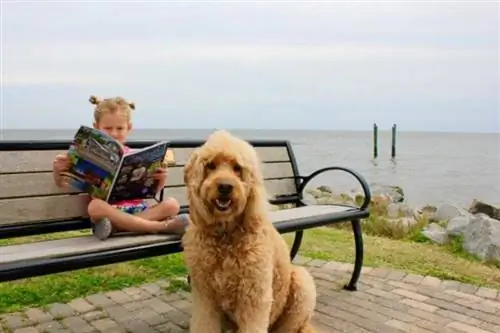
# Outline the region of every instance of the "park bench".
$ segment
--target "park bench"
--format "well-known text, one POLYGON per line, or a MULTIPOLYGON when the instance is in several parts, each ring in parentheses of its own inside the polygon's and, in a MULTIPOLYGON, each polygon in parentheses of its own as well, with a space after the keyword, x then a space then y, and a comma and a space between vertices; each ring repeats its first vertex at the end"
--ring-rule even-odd
MULTIPOLYGON (((370 200, 369 188, 364 179, 354 171, 339 167, 324 168, 304 177, 299 175, 297 163, 290 142, 281 140, 267 141, 250 141, 257 151, 262 162, 266 188, 271 198, 270 204, 291 207, 283 210, 273 210, 270 215, 279 233, 296 233, 291 249, 291 258, 295 257, 300 247, 304 230, 336 223, 351 222, 355 246, 355 262, 352 277, 344 289, 356 291, 356 284, 360 276, 363 258, 363 246, 361 219, 369 217, 368 207, 370 200), (308 205, 304 201, 303 190, 310 180, 321 173, 334 170, 347 172, 358 180, 364 192, 364 203, 359 207, 343 205, 308 205)), ((56 154, 67 151, 70 141, 0 141, 0 240, 24 236, 43 235, 92 228, 86 212, 88 198, 86 194, 72 190, 64 191, 53 185, 51 173, 52 162, 56 154)), ((88 234, 77 237, 58 239, 36 241, 20 244, 0 245, 0 282, 56 273, 175 253, 182 251, 180 237, 173 235, 135 235, 117 236, 101 241, 88 234)), ((164 190, 166 196, 174 197, 180 202, 183 212, 188 212, 186 189, 183 179, 183 167, 192 151, 204 141, 171 141, 171 147, 176 165, 169 167, 168 185, 164 190)), ((130 142, 129 147, 138 148, 150 145, 155 142, 130 142)), ((164 194, 160 193, 158 200, 162 200, 164 194)))

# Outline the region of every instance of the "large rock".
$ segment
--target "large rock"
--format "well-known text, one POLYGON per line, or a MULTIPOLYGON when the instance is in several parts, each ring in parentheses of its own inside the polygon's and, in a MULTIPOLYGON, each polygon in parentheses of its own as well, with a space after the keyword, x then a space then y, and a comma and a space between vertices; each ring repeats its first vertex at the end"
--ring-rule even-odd
POLYGON ((447 223, 446 230, 449 236, 450 235, 455 236, 459 236, 463 234, 465 230, 470 223, 474 216, 470 215, 461 215, 453 218, 447 223))
POLYGON ((500 261, 500 221, 494 219, 484 214, 480 213, 475 215, 465 229, 464 234, 464 239, 463 248, 468 252, 476 255, 480 258, 487 261, 500 261))
POLYGON ((499 220, 500 220, 500 208, 493 206, 493 205, 482 202, 476 199, 474 199, 471 204, 469 208, 469 212, 473 214, 481 213, 486 215, 494 219, 499 220))
POLYGON ((399 203, 404 202, 405 197, 403 189, 401 187, 392 185, 387 185, 377 184, 375 183, 370 185, 371 192, 373 197, 382 196, 384 196, 390 198, 390 201, 395 203, 399 203))
POLYGON ((449 221, 454 218, 458 216, 466 216, 471 214, 466 211, 466 210, 460 207, 447 203, 445 203, 438 207, 436 212, 434 215, 434 219, 438 221, 449 221))
POLYGON ((422 234, 432 241, 439 244, 446 244, 449 242, 449 238, 447 233, 445 229, 438 224, 436 223, 430 223, 426 228, 422 230, 422 234))

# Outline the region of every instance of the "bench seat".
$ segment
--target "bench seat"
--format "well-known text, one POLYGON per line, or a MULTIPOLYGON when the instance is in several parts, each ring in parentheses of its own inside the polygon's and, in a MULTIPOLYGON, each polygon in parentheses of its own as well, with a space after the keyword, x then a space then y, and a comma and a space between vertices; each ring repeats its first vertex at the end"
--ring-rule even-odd
MULTIPOLYGON (((2 246, 0 260, 0 282, 15 279, 17 275, 22 276, 30 275, 31 271, 43 266, 44 273, 48 274, 66 271, 68 263, 75 269, 97 266, 104 259, 109 260, 112 256, 120 253, 125 250, 131 254, 130 260, 152 256, 149 251, 170 253, 181 251, 180 237, 173 235, 128 235, 124 234, 109 238, 105 241, 101 241, 92 236, 84 236, 62 239, 43 241, 32 243, 2 246), (64 260, 65 264, 59 266, 60 260, 64 260), (53 266, 48 272, 47 266, 53 266)), ((269 212, 270 218, 279 232, 286 233, 330 224, 342 214, 349 218, 360 218, 359 209, 350 206, 330 205, 314 205, 269 212)))

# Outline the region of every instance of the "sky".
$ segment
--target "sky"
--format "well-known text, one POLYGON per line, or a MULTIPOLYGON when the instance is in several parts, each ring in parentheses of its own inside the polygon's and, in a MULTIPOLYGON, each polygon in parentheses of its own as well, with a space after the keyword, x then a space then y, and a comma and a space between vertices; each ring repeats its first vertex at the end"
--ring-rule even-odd
POLYGON ((104 97, 122 96, 137 103, 133 119, 135 128, 232 128, 273 129, 370 130, 374 121, 388 130, 395 122, 402 131, 500 132, 499 81, 499 10, 497 1, 335 1, 225 1, 145 2, 77 1, 2 1, 1 34, 2 92, 0 126, 4 129, 27 128, 71 128, 92 123, 92 107, 87 98, 92 94, 104 97))

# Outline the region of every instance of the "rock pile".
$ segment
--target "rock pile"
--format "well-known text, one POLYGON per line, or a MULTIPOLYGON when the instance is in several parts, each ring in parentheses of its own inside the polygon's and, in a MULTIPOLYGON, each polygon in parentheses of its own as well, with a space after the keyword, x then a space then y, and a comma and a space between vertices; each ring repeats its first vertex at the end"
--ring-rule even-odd
MULTIPOLYGON (((398 224, 408 230, 423 220, 431 222, 421 231, 424 236, 435 243, 448 244, 453 237, 461 239, 464 250, 486 261, 500 261, 500 208, 474 199, 468 210, 448 203, 438 207, 427 205, 419 209, 415 209, 406 204, 403 190, 397 186, 387 186, 375 184, 370 186, 372 192, 371 211, 386 219, 389 224, 398 224)), ((359 193, 336 193, 329 187, 324 185, 307 191, 312 197, 315 204, 327 205, 336 204, 359 205, 363 200, 363 195, 359 193)))
POLYGON ((468 210, 449 204, 441 205, 436 211, 431 218, 432 222, 421 232, 430 240, 440 244, 446 244, 450 242, 452 237, 460 237, 463 241, 462 245, 464 250, 486 261, 500 261, 500 209, 492 205, 474 199, 468 210))

